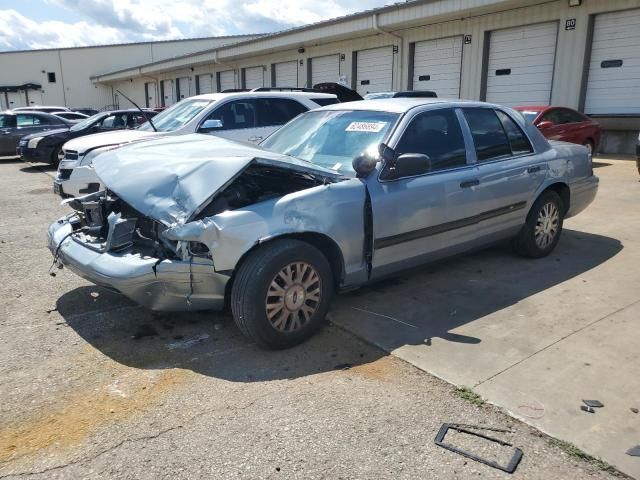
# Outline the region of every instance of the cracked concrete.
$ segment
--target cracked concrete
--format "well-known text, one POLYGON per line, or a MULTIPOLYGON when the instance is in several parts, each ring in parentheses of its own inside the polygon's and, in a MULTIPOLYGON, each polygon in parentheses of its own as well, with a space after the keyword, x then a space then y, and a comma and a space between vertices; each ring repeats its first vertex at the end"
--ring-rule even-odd
MULTIPOLYGON (((35 479, 113 479, 290 478, 443 478, 508 478, 505 474, 435 446, 432 441, 444 421, 508 428, 515 432, 511 440, 526 453, 513 478, 609 478, 613 476, 567 454, 539 432, 489 405, 475 405, 456 396, 452 386, 372 347, 341 329, 330 325, 307 344, 283 352, 265 352, 246 342, 228 316, 210 313, 156 315, 111 292, 91 285, 64 269, 54 279, 46 274, 52 259, 44 244, 47 225, 66 211, 52 194, 28 194, 51 187, 51 178, 38 169, 15 162, 0 162, 0 296, 0 399, 0 479, 27 477, 35 479), (169 344, 208 335, 207 339, 173 350, 169 344), (139 331, 157 333, 140 338, 139 331), (335 369, 347 363, 350 369, 335 369)), ((344 310, 337 301, 334 316, 344 310)), ((374 307, 370 300, 361 306, 374 307)))

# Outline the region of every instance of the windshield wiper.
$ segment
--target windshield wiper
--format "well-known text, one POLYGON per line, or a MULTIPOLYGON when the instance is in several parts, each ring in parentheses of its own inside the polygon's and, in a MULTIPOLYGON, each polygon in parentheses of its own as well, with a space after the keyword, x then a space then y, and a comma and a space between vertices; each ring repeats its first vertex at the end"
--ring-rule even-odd
POLYGON ((134 101, 120 91, 116 89, 116 92, 120 94, 137 108, 145 118, 151 126, 155 132, 158 132, 157 128, 156 128, 151 119, 147 114, 147 113, 140 108, 134 101))

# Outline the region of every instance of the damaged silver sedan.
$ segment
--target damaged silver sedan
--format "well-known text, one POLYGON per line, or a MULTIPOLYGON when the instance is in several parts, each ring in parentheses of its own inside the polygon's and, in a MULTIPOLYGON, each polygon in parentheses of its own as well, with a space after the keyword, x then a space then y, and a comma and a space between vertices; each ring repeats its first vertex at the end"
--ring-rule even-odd
POLYGON ((65 266, 92 282, 117 291, 152 310, 193 310, 230 308, 242 332, 263 347, 284 348, 300 343, 321 327, 334 291, 357 287, 403 269, 505 239, 512 239, 516 251, 531 258, 548 255, 560 240, 563 219, 582 211, 595 198, 598 182, 592 171, 591 158, 584 147, 557 142, 552 145, 514 110, 477 102, 454 102, 438 100, 391 99, 330 106, 301 115, 256 147, 198 134, 176 138, 166 138, 108 150, 95 157, 94 167, 107 190, 69 201, 74 211, 49 227, 49 246, 59 266, 65 266))

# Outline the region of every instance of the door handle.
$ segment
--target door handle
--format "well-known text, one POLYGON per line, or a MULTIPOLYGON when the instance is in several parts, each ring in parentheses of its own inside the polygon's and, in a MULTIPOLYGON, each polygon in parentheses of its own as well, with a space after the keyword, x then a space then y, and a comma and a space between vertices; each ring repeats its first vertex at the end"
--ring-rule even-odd
POLYGON ((529 167, 527 170, 528 173, 535 173, 541 170, 541 167, 539 166, 531 166, 533 167, 529 167))
POLYGON ((251 136, 253 137, 249 137, 248 141, 251 142, 258 142, 262 140, 264 138, 261 136, 251 136))
POLYGON ((473 180, 464 181, 460 183, 460 187, 463 188, 469 188, 474 186, 478 186, 480 183, 481 182, 477 179, 473 179, 473 180))

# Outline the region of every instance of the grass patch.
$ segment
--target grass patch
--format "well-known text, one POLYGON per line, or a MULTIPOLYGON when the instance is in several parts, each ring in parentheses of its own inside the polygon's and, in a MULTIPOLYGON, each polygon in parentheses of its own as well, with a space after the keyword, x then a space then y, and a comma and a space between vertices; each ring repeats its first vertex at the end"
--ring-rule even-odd
POLYGON ((570 457, 575 459, 584 461, 588 463, 599 470, 609 473, 616 474, 618 473, 616 469, 604 461, 588 454, 576 446, 568 442, 552 438, 550 440, 550 444, 560 449, 570 457))
POLYGON ((460 386, 455 388, 455 393, 458 397, 463 399, 477 406, 481 406, 485 404, 485 400, 478 394, 473 391, 473 390, 469 388, 464 386, 460 386))

